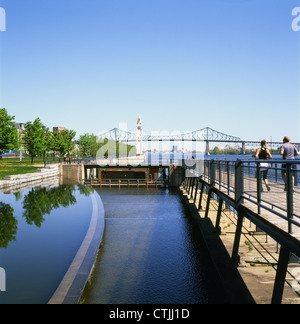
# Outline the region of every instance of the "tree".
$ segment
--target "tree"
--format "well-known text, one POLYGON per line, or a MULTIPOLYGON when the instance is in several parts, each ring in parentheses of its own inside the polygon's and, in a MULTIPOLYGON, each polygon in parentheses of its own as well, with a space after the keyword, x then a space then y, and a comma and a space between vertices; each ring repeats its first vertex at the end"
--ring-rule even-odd
POLYGON ((73 130, 68 130, 66 129, 59 133, 56 131, 53 132, 53 150, 59 152, 61 157, 68 153, 68 154, 73 150, 75 146, 73 141, 77 133, 73 130))
POLYGON ((43 161, 45 161, 46 153, 52 150, 53 144, 53 135, 49 128, 44 128, 44 137, 45 141, 44 150, 41 152, 43 157, 43 161))
POLYGON ((78 142, 79 142, 79 145, 80 155, 83 157, 91 156, 92 155, 93 139, 93 135, 87 134, 83 134, 85 135, 81 135, 78 142))
POLYGON ((16 117, 8 115, 7 110, 4 108, 0 108, 0 155, 2 155, 2 153, 7 152, 11 150, 18 150, 19 146, 19 138, 17 129, 15 125, 14 118, 16 117))
POLYGON ((31 157, 31 163, 33 163, 33 158, 37 155, 41 155, 45 156, 45 152, 46 152, 48 148, 47 143, 47 139, 45 135, 46 129, 42 123, 41 122, 39 118, 37 118, 33 123, 28 121, 25 125, 24 136, 24 143, 23 143, 25 148, 28 152, 31 157))

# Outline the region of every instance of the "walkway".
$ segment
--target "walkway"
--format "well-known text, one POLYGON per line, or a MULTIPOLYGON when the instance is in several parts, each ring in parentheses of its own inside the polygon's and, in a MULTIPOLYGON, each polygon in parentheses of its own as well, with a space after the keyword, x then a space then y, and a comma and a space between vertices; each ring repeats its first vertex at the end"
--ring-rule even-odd
MULTIPOLYGON (((272 238, 256 231, 256 226, 247 219, 243 222, 242 236, 239 249, 240 261, 238 270, 256 303, 261 304, 269 304, 271 301, 279 255, 279 246, 272 238)), ((223 205, 222 215, 220 222, 220 238, 229 255, 232 253, 233 245, 237 223, 237 218, 234 212, 223 205)), ((286 278, 287 282, 285 286, 282 302, 284 304, 300 304, 300 298, 291 287, 295 279, 292 275, 297 273, 297 264, 289 265, 289 267, 286 278)), ((209 220, 211 220, 212 224, 216 224, 217 215, 219 206, 218 202, 214 199, 212 199, 209 206, 209 220)), ((198 217, 204 220, 207 204, 207 194, 204 193, 202 203, 203 209, 198 212, 198 217)), ((191 207, 194 203, 196 207, 199 205, 199 192, 196 201, 193 199, 189 199, 191 207)), ((208 243, 212 242, 212 236, 209 232, 208 237, 208 243)), ((214 262, 221 267, 222 263, 218 259, 214 262)), ((187 197, 191 197, 191 192, 186 193, 187 197)), ((230 284, 227 283, 228 289, 230 289, 230 284)), ((193 197, 195 197, 195 191, 193 191, 193 197)), ((181 191, 185 192, 183 187, 181 191)), ((222 268, 218 271, 222 272, 222 268)))
MULTIPOLYGON (((271 191, 267 191, 264 184, 263 185, 264 190, 261 195, 261 205, 273 211, 261 207, 260 215, 286 232, 288 232, 288 224, 287 220, 280 217, 271 211, 277 212, 287 217, 287 194, 284 190, 284 184, 279 182, 269 181, 271 191)), ((248 176, 244 176, 244 195, 246 198, 243 203, 249 208, 256 212, 258 211, 257 200, 257 183, 255 178, 248 176)), ((298 222, 300 222, 300 187, 294 187, 293 199, 294 219, 298 222)), ((228 194, 227 183, 227 174, 222 171, 221 180, 221 187, 217 185, 218 189, 227 194, 228 194)), ((292 228, 293 232, 290 234, 300 240, 300 227, 293 225, 292 228)), ((230 186, 231 191, 228 193, 233 199, 235 194, 234 188, 230 186)), ((230 184, 234 184, 234 174, 230 173, 230 184)), ((219 175, 217 171, 217 179, 219 179, 219 175)))

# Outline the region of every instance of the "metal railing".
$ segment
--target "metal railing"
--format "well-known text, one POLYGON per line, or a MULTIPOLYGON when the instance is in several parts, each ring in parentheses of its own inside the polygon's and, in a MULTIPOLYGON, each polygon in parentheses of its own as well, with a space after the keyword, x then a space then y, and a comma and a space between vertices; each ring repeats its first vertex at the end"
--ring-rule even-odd
POLYGON ((247 201, 257 206, 257 213, 260 214, 264 211, 268 211, 285 220, 288 222, 288 232, 292 234, 292 224, 300 228, 300 169, 300 160, 287 161, 277 160, 270 160, 266 161, 260 160, 253 161, 245 160, 227 161, 229 160, 205 160, 204 165, 204 172, 203 176, 209 183, 214 185, 234 198, 236 202, 242 203, 247 201), (264 188, 264 172, 267 172, 267 178, 270 191, 264 188))
POLYGON ((290 161, 274 160, 268 161, 269 179, 273 200, 269 192, 263 193, 261 189, 262 173, 266 168, 265 161, 243 161, 205 160, 203 174, 199 177, 194 176, 186 177, 183 186, 190 198, 194 201, 199 212, 202 208, 204 193, 206 197, 205 219, 209 217, 210 205, 214 195, 218 203, 216 220, 214 225, 217 233, 221 234, 220 222, 224 203, 236 212, 236 224, 231 261, 237 267, 240 261, 239 249, 244 220, 247 219, 277 243, 279 253, 279 257, 276 263, 276 274, 272 297, 272 304, 281 303, 287 273, 291 275, 287 268, 292 254, 300 260, 300 244, 299 237, 291 236, 293 224, 298 234, 300 228, 299 215, 300 189, 298 185, 300 160, 290 161), (276 218, 283 219, 288 226, 286 231, 264 215, 264 211, 276 218), (283 171, 286 182, 279 178, 283 171), (293 166, 298 166, 295 170, 293 166))

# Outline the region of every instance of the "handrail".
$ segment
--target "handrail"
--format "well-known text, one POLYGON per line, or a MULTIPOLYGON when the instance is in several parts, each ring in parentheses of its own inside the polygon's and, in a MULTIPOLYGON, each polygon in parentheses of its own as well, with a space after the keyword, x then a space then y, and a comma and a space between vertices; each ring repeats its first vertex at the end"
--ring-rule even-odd
POLYGON ((300 160, 238 160, 234 161, 230 160, 204 160, 204 172, 203 176, 211 185, 215 185, 226 190, 229 196, 234 190, 235 196, 235 200, 241 203, 247 200, 256 205, 258 214, 261 214, 262 209, 271 212, 288 221, 288 232, 292 234, 292 225, 300 226, 300 221, 294 220, 300 218, 300 212, 294 208, 296 203, 295 196, 300 194, 300 188, 295 190, 294 185, 298 185, 300 178, 300 170, 294 170, 293 165, 300 165, 300 160), (277 185, 281 186, 282 194, 277 194, 280 201, 269 201, 267 197, 262 198, 262 173, 266 167, 263 163, 268 163, 268 169, 273 181, 272 186, 277 185), (286 184, 284 187, 284 181, 278 176, 284 171, 285 173, 286 184), (254 180, 256 183, 254 188, 249 183, 254 180), (251 191, 246 189, 246 184, 251 187, 251 191), (286 200, 285 207, 281 202, 286 200), (273 209, 270 209, 270 204, 273 209), (275 208, 280 211, 275 211, 275 208))
MULTIPOLYGON (((236 229, 234 235, 234 239, 231 259, 233 264, 237 266, 240 262, 239 251, 239 247, 241 238, 243 223, 245 217, 271 237, 280 245, 280 251, 276 269, 276 274, 272 297, 272 303, 275 304, 281 303, 286 275, 288 271, 288 265, 291 252, 300 259, 300 245, 299 238, 294 236, 272 223, 272 221, 268 220, 261 214, 255 211, 244 203, 244 189, 243 163, 240 161, 235 161, 234 166, 234 190, 229 192, 223 188, 225 186, 220 187, 217 179, 217 168, 212 160, 205 162, 205 174, 200 177, 186 177, 183 186, 187 193, 196 205, 197 197, 200 194, 198 205, 198 210, 202 209, 202 202, 203 194, 206 187, 207 195, 205 213, 205 218, 209 217, 209 210, 213 193, 218 197, 219 205, 216 219, 215 228, 217 233, 221 234, 220 222, 223 204, 225 203, 230 206, 236 211, 237 219, 236 229), (208 173, 207 166, 211 167, 208 173), (240 194, 241 187, 243 189, 240 194)), ((283 217, 288 223, 290 229, 292 224, 299 227, 299 223, 287 215, 283 217)), ((280 217, 282 214, 269 208, 270 212, 280 217)), ((290 181, 287 185, 291 185, 290 181)), ((298 279, 292 276, 296 280, 298 279)))

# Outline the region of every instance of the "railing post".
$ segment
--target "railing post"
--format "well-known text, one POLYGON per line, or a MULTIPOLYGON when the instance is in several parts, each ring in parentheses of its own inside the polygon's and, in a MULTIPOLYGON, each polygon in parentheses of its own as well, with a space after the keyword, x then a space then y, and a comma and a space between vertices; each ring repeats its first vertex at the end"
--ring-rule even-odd
POLYGON ((189 177, 189 182, 188 191, 188 195, 189 197, 190 193, 192 183, 192 179, 193 178, 189 177))
POLYGON ((215 182, 215 160, 211 159, 213 160, 210 160, 210 174, 209 172, 210 180, 210 185, 213 186, 215 182))
POLYGON ((221 160, 217 161, 220 163, 218 163, 219 173, 219 190, 221 190, 222 175, 221 172, 221 160))
POLYGON ((232 254, 232 259, 233 265, 237 267, 239 265, 240 261, 239 250, 241 234, 242 234, 242 229, 244 217, 239 211, 237 214, 238 217, 236 230, 232 254))
POLYGON ((184 184, 183 185, 185 190, 187 190, 187 177, 185 177, 184 184))
POLYGON ((227 178, 228 194, 229 196, 230 194, 230 172, 229 161, 227 161, 226 164, 227 178))
POLYGON ((190 195, 190 199, 193 199, 194 186, 195 182, 195 178, 193 176, 192 181, 192 183, 190 195))
POLYGON ((262 177, 261 172, 260 163, 257 163, 256 173, 257 187, 257 199, 258 213, 260 216, 261 209, 260 205, 261 203, 261 199, 262 185, 261 180, 262 182, 262 177))
POLYGON ((290 253, 285 247, 281 246, 279 259, 278 264, 275 281, 272 298, 272 304, 281 304, 283 293, 285 281, 287 270, 290 254, 290 253))
POLYGON ((223 201, 222 198, 220 198, 219 203, 217 216, 215 228, 216 228, 218 234, 220 235, 221 233, 221 229, 220 224, 222 209, 223 205, 223 201))
POLYGON ((204 162, 204 175, 208 177, 209 173, 209 162, 210 161, 206 160, 204 162))
POLYGON ((196 178, 196 186, 194 199, 194 203, 196 203, 197 196, 198 192, 199 180, 200 179, 196 178))
POLYGON ((210 201, 211 201, 212 190, 213 189, 209 188, 207 198, 207 203, 205 213, 205 218, 208 218, 209 212, 210 201))
POLYGON ((204 184, 202 181, 201 186, 201 191, 199 201, 198 207, 198 211, 202 210, 202 201, 204 189, 204 184))
POLYGON ((294 167, 297 169, 293 170, 294 180, 294 186, 297 186, 298 182, 298 177, 297 166, 294 167))
POLYGON ((293 193, 294 189, 293 180, 293 171, 292 164, 288 164, 286 165, 287 177, 287 209, 288 227, 288 231, 290 235, 292 232, 292 225, 291 221, 293 218, 293 193))
POLYGON ((235 164, 235 200, 237 204, 239 204, 243 203, 243 196, 244 186, 243 167, 243 163, 242 161, 238 159, 235 164))

